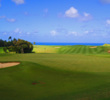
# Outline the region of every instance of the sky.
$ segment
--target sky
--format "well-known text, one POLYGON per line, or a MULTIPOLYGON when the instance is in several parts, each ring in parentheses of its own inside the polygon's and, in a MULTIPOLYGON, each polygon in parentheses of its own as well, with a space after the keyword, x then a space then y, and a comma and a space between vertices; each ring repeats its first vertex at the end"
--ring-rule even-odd
POLYGON ((110 43, 110 0, 0 0, 0 39, 7 40, 9 36, 12 36, 12 38, 18 38, 30 41, 31 42, 37 42, 64 43, 110 43))

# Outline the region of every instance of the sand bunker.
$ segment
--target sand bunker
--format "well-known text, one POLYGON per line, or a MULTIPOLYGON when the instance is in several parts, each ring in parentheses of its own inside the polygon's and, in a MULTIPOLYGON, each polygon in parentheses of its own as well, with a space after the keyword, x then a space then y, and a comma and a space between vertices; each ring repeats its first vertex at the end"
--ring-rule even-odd
POLYGON ((110 50, 108 50, 108 53, 110 53, 110 50))
POLYGON ((92 46, 94 47, 89 47, 92 48, 97 48, 97 46, 92 46))
POLYGON ((0 63, 0 68, 3 68, 15 66, 21 64, 18 62, 9 62, 7 63, 0 63))

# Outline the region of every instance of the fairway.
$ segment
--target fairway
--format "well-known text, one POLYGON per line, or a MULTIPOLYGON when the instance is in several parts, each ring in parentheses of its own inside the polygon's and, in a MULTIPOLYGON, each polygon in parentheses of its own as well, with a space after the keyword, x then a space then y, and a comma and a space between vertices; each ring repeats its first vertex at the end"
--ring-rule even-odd
POLYGON ((81 45, 67 46, 48 46, 44 45, 46 46, 42 45, 34 45, 34 48, 33 52, 38 53, 52 53, 67 54, 108 54, 108 50, 110 50, 110 46, 87 46, 81 45))
POLYGON ((109 100, 110 98, 110 56, 105 57, 92 55, 72 54, 74 55, 66 54, 1 54, 0 59, 1 62, 18 61, 20 62, 20 65, 2 69, 0 69, 0 99, 3 100, 109 100))

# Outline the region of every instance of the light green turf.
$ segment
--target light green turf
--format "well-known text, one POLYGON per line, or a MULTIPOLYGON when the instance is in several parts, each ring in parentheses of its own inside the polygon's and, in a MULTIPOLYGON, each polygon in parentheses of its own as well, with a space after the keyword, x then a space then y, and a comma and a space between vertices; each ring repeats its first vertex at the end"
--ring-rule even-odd
MULTIPOLYGON (((2 69, 0 69, 0 100, 110 100, 110 59, 108 55, 107 58, 105 54, 104 58, 102 55, 98 56, 93 55, 89 56, 80 54, 36 54, 32 53, 34 54, 1 54, 0 56, 0 60, 1 62, 16 61, 20 61, 21 63, 20 65, 13 67, 2 69), (33 81, 39 83, 35 85, 32 85, 33 81)), ((84 49, 83 47, 82 52, 84 49)))
POLYGON ((110 47, 106 46, 99 46, 96 48, 90 48, 95 46, 85 46, 81 45, 69 46, 46 46, 34 45, 34 47, 33 52, 38 53, 52 53, 67 54, 107 54, 110 49, 110 47))
POLYGON ((102 46, 110 46, 110 44, 105 44, 102 46))
POLYGON ((62 46, 50 46, 38 45, 34 45, 34 47, 33 52, 38 53, 57 53, 59 48, 62 46))

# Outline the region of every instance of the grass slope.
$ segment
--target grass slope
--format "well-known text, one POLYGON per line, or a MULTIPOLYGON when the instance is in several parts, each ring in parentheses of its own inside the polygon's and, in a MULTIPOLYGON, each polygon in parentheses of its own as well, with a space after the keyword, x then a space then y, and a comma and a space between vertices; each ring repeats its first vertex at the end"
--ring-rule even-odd
POLYGON ((0 69, 0 100, 110 100, 110 66, 109 68, 110 62, 110 58, 92 56, 88 56, 79 54, 79 55, 73 54, 75 55, 65 54, 15 54, 5 54, 0 57, 0 61, 2 62, 7 61, 19 61, 22 63, 21 64, 15 67, 6 68, 4 69, 0 69), (34 85, 31 83, 35 82, 39 84, 34 85))

